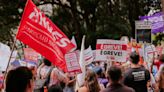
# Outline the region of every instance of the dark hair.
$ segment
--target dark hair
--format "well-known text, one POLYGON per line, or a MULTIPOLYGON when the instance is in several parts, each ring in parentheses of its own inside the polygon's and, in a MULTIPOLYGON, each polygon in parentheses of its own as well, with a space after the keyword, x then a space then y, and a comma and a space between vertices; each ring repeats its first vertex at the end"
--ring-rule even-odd
POLYGON ((108 73, 108 77, 114 82, 118 82, 122 76, 122 72, 120 67, 116 66, 113 66, 109 68, 107 72, 108 73))
POLYGON ((164 62, 164 54, 161 54, 159 58, 160 63, 161 62, 164 62))
POLYGON ((47 59, 44 59, 43 62, 45 65, 50 66, 51 66, 51 62, 47 59))
POLYGON ((25 91, 27 87, 29 83, 30 85, 30 81, 33 77, 32 71, 26 67, 19 67, 13 70, 10 70, 7 75, 6 80, 6 84, 5 82, 6 88, 6 92, 25 92, 25 91))
POLYGON ((48 88, 48 92, 63 92, 62 88, 58 83, 57 85, 53 85, 48 88))
POLYGON ((132 52, 130 56, 131 62, 134 64, 138 64, 139 62, 139 54, 135 52, 132 52))
POLYGON ((96 67, 94 69, 93 67, 93 71, 98 75, 101 76, 103 71, 101 67, 96 67))

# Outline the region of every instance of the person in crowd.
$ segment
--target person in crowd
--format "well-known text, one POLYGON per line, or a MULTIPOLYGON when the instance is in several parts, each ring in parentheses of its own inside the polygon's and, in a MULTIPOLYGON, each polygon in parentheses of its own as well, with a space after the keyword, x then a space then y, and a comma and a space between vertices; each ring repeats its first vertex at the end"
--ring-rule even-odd
POLYGON ((98 82, 96 75, 96 73, 91 70, 88 70, 86 75, 85 82, 84 86, 78 89, 78 92, 100 92, 98 91, 102 90, 101 86, 98 82))
POLYGON ((67 82, 65 87, 63 91, 66 92, 75 92, 75 86, 74 88, 76 81, 76 80, 75 76, 72 76, 68 73, 64 74, 67 76, 67 82))
POLYGON ((63 90, 61 86, 59 85, 53 85, 49 87, 48 92, 63 92, 63 90))
POLYGON ((155 77, 156 77, 156 82, 157 80, 158 90, 159 88, 160 92, 164 92, 164 54, 162 54, 159 58, 160 63, 161 62, 159 70, 155 77))
POLYGON ((93 70, 96 74, 98 79, 99 84, 102 84, 105 88, 108 83, 108 81, 105 77, 105 75, 102 68, 100 67, 94 67, 93 70))
POLYGON ((3 92, 4 88, 3 90, 4 86, 3 84, 4 80, 4 77, 5 71, 1 71, 3 72, 0 72, 0 92, 3 92))
POLYGON ((34 83, 32 71, 28 68, 26 67, 19 67, 13 70, 10 70, 7 75, 5 85, 6 89, 5 87, 5 92, 33 92, 33 84, 34 86, 33 81, 34 83))
POLYGON ((34 66, 30 66, 29 69, 31 70, 34 77, 36 80, 37 72, 37 68, 34 66))
POLYGON ((125 85, 126 85, 133 88, 136 92, 148 92, 147 89, 147 84, 150 80, 150 72, 146 69, 145 68, 145 67, 139 64, 139 56, 136 52, 132 52, 130 56, 131 65, 131 69, 130 67, 127 71, 125 71, 124 77, 124 81, 123 81, 125 85))
POLYGON ((157 80, 157 83, 159 91, 157 92, 164 92, 164 67, 162 67, 160 73, 159 72, 159 77, 155 80, 157 80))
POLYGON ((40 92, 41 90, 41 92, 45 89, 43 88, 48 88, 50 83, 50 77, 53 67, 51 66, 51 62, 49 60, 45 59, 43 59, 43 63, 38 67, 37 71, 36 82, 35 81, 36 84, 35 85, 34 92, 40 92), (43 82, 42 84, 39 82, 38 81, 40 80, 46 80, 43 85, 43 82), (37 84, 38 85, 41 85, 43 86, 38 88, 37 84))
POLYGON ((101 91, 99 92, 135 92, 134 89, 133 89, 122 84, 121 85, 122 77, 123 77, 122 74, 121 68, 117 66, 113 66, 109 68, 107 72, 107 76, 110 82, 110 85, 108 87, 101 91))
POLYGON ((164 65, 164 61, 163 57, 164 59, 164 54, 160 54, 162 55, 158 55, 158 57, 154 59, 153 64, 157 66, 158 70, 159 70, 160 67, 163 63, 164 65))
POLYGON ((49 60, 45 59, 44 59, 42 64, 38 67, 37 72, 37 76, 42 79, 46 78, 47 76, 47 75, 51 69, 52 67, 51 66, 51 62, 49 60))
POLYGON ((50 77, 50 81, 49 86, 56 85, 56 84, 60 84, 63 89, 64 89, 68 81, 68 77, 64 74, 65 73, 56 67, 54 67, 51 73, 50 77))

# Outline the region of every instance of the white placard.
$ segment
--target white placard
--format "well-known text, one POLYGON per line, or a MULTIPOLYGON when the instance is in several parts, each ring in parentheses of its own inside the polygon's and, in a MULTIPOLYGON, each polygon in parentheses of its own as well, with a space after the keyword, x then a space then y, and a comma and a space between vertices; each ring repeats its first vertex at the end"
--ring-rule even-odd
POLYGON ((69 73, 73 73, 72 72, 77 74, 82 72, 81 71, 80 65, 78 61, 78 57, 79 53, 78 55, 77 51, 75 51, 70 53, 69 53, 65 55, 65 57, 67 68, 69 73))
POLYGON ((7 65, 9 61, 9 57, 11 53, 10 48, 10 47, 4 44, 0 43, 0 71, 5 71, 7 67, 7 65))
POLYGON ((99 39, 97 40, 96 51, 96 61, 111 61, 124 62, 126 61, 127 53, 128 55, 127 48, 127 42, 125 41, 115 40, 103 39, 99 39))
POLYGON ((85 65, 87 65, 93 62, 94 57, 93 56, 93 52, 91 46, 88 47, 88 48, 84 50, 84 55, 85 61, 85 65))
POLYGON ((155 46, 153 45, 148 45, 150 46, 146 46, 145 49, 145 61, 149 62, 152 61, 153 57, 156 57, 157 56, 157 52, 155 46))

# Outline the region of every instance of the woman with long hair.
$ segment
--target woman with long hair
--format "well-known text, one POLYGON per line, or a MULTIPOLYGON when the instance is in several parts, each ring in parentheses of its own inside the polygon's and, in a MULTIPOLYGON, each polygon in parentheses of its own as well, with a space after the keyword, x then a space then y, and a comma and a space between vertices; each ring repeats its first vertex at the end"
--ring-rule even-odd
POLYGON ((100 86, 101 86, 98 82, 97 78, 96 73, 90 70, 89 70, 86 75, 85 82, 85 83, 83 87, 79 88, 78 92, 99 92, 101 90, 100 86))

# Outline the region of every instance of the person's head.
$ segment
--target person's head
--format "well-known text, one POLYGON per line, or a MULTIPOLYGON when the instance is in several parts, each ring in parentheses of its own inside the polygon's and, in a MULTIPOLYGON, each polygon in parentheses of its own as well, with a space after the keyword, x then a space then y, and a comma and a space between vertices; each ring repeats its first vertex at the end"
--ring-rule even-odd
POLYGON ((10 70, 7 75, 5 85, 6 89, 5 89, 6 91, 4 92, 32 92, 33 88, 33 75, 31 70, 26 67, 19 67, 13 70, 10 70))
POLYGON ((90 70, 88 70, 86 75, 85 82, 86 80, 86 85, 89 90, 89 92, 99 92, 100 90, 99 84, 97 78, 96 73, 94 71, 90 70))
POLYGON ((122 72, 120 67, 116 66, 114 66, 110 67, 107 71, 107 76, 109 80, 113 83, 118 83, 122 78, 122 72))
POLYGON ((164 54, 162 54, 161 56, 160 54, 159 61, 163 63, 164 63, 164 54))
POLYGON ((45 59, 44 58, 43 63, 47 66, 51 66, 51 62, 49 60, 45 59))
POLYGON ((130 59, 131 63, 136 64, 140 63, 139 62, 139 54, 135 52, 132 52, 130 55, 130 59))
POLYGON ((48 92, 63 92, 62 87, 59 85, 52 85, 52 86, 48 88, 48 92))

